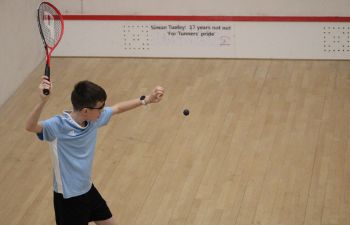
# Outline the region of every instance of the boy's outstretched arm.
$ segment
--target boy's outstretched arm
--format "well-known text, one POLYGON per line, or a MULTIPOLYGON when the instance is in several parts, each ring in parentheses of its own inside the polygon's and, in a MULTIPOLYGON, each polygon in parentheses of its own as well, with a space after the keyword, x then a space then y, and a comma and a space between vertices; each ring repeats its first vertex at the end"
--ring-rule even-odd
MULTIPOLYGON (((116 104, 112 106, 112 109, 113 115, 127 111, 135 108, 142 105, 142 103, 140 99, 138 98, 136 99, 134 99, 126 101, 121 102, 116 104)), ((146 96, 144 100, 146 104, 153 103, 157 103, 161 101, 164 94, 164 88, 159 86, 155 87, 151 94, 146 96)))
POLYGON ((39 133, 43 132, 42 131, 42 127, 39 122, 39 120, 40 116, 45 104, 49 98, 49 95, 44 95, 43 93, 43 89, 51 89, 51 85, 50 81, 47 80, 46 77, 42 77, 42 80, 39 86, 40 94, 40 101, 35 107, 31 113, 30 113, 26 123, 25 129, 30 132, 39 133))

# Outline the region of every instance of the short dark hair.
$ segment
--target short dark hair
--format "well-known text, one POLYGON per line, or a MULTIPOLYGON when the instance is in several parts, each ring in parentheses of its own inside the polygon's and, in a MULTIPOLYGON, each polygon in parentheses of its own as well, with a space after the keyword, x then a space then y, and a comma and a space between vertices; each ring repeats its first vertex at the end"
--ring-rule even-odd
POLYGON ((86 80, 78 82, 75 86, 71 94, 71 100, 74 110, 78 111, 84 108, 95 107, 98 102, 105 102, 107 98, 107 95, 104 89, 98 85, 90 81, 86 80))

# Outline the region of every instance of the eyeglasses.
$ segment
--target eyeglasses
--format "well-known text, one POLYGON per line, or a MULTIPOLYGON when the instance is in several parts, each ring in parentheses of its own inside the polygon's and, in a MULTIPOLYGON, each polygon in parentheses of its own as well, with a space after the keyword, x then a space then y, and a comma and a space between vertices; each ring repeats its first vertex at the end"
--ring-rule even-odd
POLYGON ((97 107, 86 107, 84 108, 93 109, 102 110, 105 106, 105 102, 101 105, 103 106, 97 107))

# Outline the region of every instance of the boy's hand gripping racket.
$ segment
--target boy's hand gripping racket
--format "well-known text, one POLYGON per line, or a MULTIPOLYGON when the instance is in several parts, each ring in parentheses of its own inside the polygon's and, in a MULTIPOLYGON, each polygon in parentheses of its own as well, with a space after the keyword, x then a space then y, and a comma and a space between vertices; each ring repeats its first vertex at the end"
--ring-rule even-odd
MULTIPOLYGON (((56 47, 61 39, 63 35, 64 29, 64 23, 63 18, 60 12, 55 6, 48 2, 43 2, 39 5, 38 10, 37 18, 40 34, 42 38, 46 54, 46 58, 45 77, 46 75, 50 81, 50 61, 51 55, 53 51, 56 47)), ((43 92, 45 95, 49 95, 50 91, 48 89, 44 89, 43 92)))

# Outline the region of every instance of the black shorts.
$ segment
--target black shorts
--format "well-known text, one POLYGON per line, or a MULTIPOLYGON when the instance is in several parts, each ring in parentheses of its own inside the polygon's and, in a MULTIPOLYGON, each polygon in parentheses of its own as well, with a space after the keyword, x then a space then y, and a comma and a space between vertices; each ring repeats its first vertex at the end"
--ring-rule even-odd
POLYGON ((66 199, 64 199, 62 194, 54 192, 54 204, 56 223, 58 225, 88 225, 89 222, 94 221, 106 220, 112 217, 112 215, 105 201, 94 186, 93 184, 91 188, 87 193, 82 195, 66 199))

